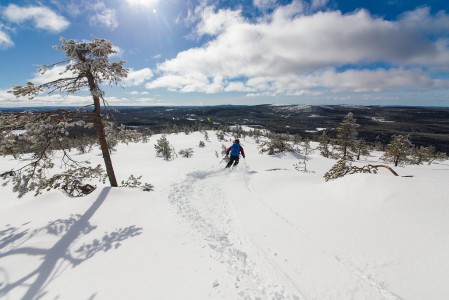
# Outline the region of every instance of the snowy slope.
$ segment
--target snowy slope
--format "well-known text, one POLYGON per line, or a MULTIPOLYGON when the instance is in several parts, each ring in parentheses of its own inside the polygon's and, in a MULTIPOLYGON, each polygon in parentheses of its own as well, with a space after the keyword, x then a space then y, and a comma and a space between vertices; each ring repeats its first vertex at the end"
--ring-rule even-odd
MULTIPOLYGON (((294 166, 303 156, 288 153, 272 156, 259 154, 254 140, 247 138, 241 141, 247 156, 235 170, 224 170, 224 162, 215 156, 215 151, 221 152, 221 144, 210 130, 210 140, 203 149, 197 146, 203 135, 199 133, 169 135, 168 139, 176 149, 195 148, 194 157, 166 161, 155 155, 154 144, 160 136, 154 135, 147 144, 119 145, 112 157, 118 179, 124 179, 133 174, 154 185, 155 191, 148 193, 137 189, 115 188, 99 185, 95 192, 83 198, 69 198, 57 190, 34 198, 31 194, 18 200, 9 187, 1 187, 0 214, 0 299, 309 299, 449 299, 449 255, 449 161, 428 166, 408 166, 395 169, 401 175, 411 175, 415 177, 395 177, 390 173, 352 175, 326 183, 322 176, 336 162, 313 153, 308 156, 307 169, 316 173, 297 172, 294 166)), ((7 170, 17 163, 10 157, 0 158, 0 170, 7 170)), ((75 157, 101 163, 101 157, 97 151, 75 157)), ((379 160, 380 153, 374 153, 365 163, 379 160)))

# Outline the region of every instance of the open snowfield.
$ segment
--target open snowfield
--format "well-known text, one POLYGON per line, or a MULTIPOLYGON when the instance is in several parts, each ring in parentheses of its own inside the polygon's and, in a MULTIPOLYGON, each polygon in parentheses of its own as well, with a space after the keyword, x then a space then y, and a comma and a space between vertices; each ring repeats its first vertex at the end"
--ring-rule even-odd
MULTIPOLYGON (((177 151, 191 147, 195 151, 192 158, 179 157, 169 162, 156 156, 154 146, 160 135, 151 136, 150 142, 118 146, 112 157, 117 177, 121 181, 133 174, 154 185, 155 191, 149 192, 127 188, 112 188, 98 184, 94 193, 82 198, 70 198, 58 190, 35 197, 30 193, 19 200, 9 186, 0 188, 0 299, 10 300, 19 299, 101 300, 122 299, 415 299, 449 300, 449 161, 431 165, 398 167, 394 169, 400 174, 414 177, 395 177, 386 170, 376 174, 359 174, 325 182, 322 176, 336 161, 319 156, 318 151, 307 156, 307 169, 315 173, 298 172, 293 166, 304 158, 290 153, 271 156, 259 154, 258 146, 252 138, 240 139, 247 157, 233 170, 224 170, 224 162, 214 154, 222 148, 213 131, 209 131, 210 140, 203 149, 197 146, 204 138, 202 133, 168 135, 168 139, 177 151)), ((98 149, 88 154, 72 154, 79 160, 87 158, 95 164, 103 162, 98 149)), ((0 171, 7 171, 18 163, 10 157, 0 158, 0 171)), ((376 152, 359 163, 377 162, 382 153, 376 152)))

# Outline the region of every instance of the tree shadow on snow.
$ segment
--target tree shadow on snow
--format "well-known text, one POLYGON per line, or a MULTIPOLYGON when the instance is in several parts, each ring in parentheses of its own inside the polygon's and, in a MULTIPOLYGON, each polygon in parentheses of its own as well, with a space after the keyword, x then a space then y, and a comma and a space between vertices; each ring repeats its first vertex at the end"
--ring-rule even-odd
POLYGON ((29 237, 34 235, 35 231, 34 232, 30 234, 28 229, 24 230, 21 230, 23 229, 17 227, 13 227, 8 224, 4 230, 0 230, 0 251, 4 248, 11 244, 13 244, 17 241, 22 241, 24 237, 29 237))
POLYGON ((279 153, 274 154, 271 156, 278 158, 282 158, 288 155, 290 155, 297 159, 302 160, 306 159, 307 161, 307 156, 297 152, 281 152, 279 153))
POLYGON ((118 229, 110 233, 105 233, 101 240, 95 238, 92 242, 85 243, 77 249, 73 249, 72 244, 80 237, 88 234, 98 227, 93 225, 89 221, 106 199, 111 188, 108 187, 103 189, 99 196, 88 210, 82 215, 73 215, 67 219, 59 219, 49 223, 46 227, 29 232, 11 226, 4 230, 0 231, 0 250, 20 239, 28 240, 38 233, 44 230, 51 235, 62 236, 50 249, 27 247, 18 247, 25 242, 21 240, 19 245, 14 245, 12 250, 0 254, 0 259, 10 256, 18 255, 41 256, 42 263, 38 267, 21 278, 13 282, 9 282, 8 273, 4 268, 0 268, 0 298, 6 295, 16 288, 21 287, 28 288, 22 299, 36 299, 40 298, 46 294, 45 287, 59 274, 55 274, 63 263, 68 263, 74 267, 91 258, 96 254, 100 252, 106 252, 112 249, 117 249, 123 241, 141 234, 142 229, 135 226, 130 226, 118 229), (31 283, 29 281, 34 278, 31 283))

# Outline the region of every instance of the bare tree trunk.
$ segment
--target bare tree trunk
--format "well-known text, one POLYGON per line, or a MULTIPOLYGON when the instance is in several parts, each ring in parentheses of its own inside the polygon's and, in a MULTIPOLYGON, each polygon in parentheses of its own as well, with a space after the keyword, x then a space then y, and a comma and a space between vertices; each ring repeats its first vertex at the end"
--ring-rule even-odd
MULTIPOLYGON (((96 129, 98 139, 102 153, 109 181, 112 187, 116 187, 118 186, 113 167, 108 145, 106 139, 104 128, 100 111, 101 107, 100 99, 97 93, 101 90, 97 86, 95 82, 94 77, 90 70, 86 70, 86 77, 88 80, 90 91, 94 101, 94 112, 93 110, 94 118, 94 125, 96 129)), ((86 61, 82 53, 78 53, 78 56, 81 61, 86 61)))
POLYGON ((399 176, 397 172, 396 172, 390 167, 386 165, 368 165, 374 168, 377 168, 382 167, 387 169, 393 174, 396 176, 399 176))
POLYGON ((112 187, 116 187, 118 186, 113 167, 108 145, 106 140, 104 128, 104 124, 103 124, 100 112, 100 102, 98 98, 94 96, 95 109, 94 110, 94 123, 96 130, 99 142, 103 157, 109 181, 112 187))
POLYGON ((388 169, 393 175, 398 176, 399 176, 397 172, 396 172, 390 167, 386 165, 373 165, 369 164, 362 167, 352 166, 350 166, 347 170, 344 175, 349 174, 360 173, 364 173, 369 172, 367 173, 372 173, 372 171, 377 171, 377 169, 381 167, 384 168, 388 169))

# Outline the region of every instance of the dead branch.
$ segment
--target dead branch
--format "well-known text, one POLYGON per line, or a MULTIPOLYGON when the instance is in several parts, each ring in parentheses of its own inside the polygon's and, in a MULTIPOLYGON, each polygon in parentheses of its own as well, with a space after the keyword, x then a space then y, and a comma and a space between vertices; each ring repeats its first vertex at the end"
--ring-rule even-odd
POLYGON ((369 164, 362 167, 352 166, 349 167, 345 173, 346 176, 346 174, 363 173, 377 173, 379 167, 380 168, 385 168, 389 170, 393 175, 398 176, 399 176, 397 172, 396 172, 390 167, 386 165, 373 165, 369 164))
POLYGON ((10 170, 0 174, 0 178, 1 177, 4 179, 8 177, 10 177, 15 176, 16 172, 14 170, 10 170))

